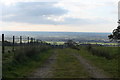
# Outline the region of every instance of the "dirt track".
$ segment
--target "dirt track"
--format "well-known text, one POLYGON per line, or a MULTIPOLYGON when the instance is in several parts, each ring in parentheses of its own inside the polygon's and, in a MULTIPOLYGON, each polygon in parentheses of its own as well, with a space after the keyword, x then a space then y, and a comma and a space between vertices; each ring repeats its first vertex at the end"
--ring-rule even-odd
POLYGON ((56 61, 57 53, 54 53, 42 66, 33 72, 31 73, 30 78, 50 78, 52 75, 53 67, 52 66, 55 62, 56 61))
MULTIPOLYGON (((51 78, 53 76, 52 71, 54 70, 53 66, 55 63, 57 58, 57 54, 59 54, 55 52, 42 66, 33 72, 31 73, 30 78, 51 78)), ((79 61, 81 63, 77 63, 82 65, 83 65, 83 66, 88 72, 91 76, 91 78, 111 78, 109 77, 102 73, 104 72, 100 69, 90 64, 89 61, 88 61, 78 54, 70 53, 68 52, 67 54, 75 56, 79 61)))
POLYGON ((100 69, 90 64, 89 61, 88 61, 78 54, 71 54, 74 56, 79 60, 80 64, 82 64, 84 67, 89 73, 93 78, 111 78, 109 77, 104 74, 103 75, 103 70, 100 69))

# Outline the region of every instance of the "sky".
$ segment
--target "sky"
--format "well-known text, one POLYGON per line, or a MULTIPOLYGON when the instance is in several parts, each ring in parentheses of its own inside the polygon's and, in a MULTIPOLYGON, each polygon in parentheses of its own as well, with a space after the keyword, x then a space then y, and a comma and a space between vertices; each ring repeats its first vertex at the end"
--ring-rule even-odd
POLYGON ((75 0, 77 1, 73 0, 38 0, 0 0, 0 31, 50 31, 74 32, 111 32, 117 27, 118 15, 118 0, 75 0))

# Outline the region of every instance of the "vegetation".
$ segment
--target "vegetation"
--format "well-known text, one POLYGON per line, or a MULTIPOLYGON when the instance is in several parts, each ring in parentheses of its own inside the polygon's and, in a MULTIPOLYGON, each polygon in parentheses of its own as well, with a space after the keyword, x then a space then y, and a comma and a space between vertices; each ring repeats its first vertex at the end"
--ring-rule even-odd
POLYGON ((7 53, 3 54, 3 78, 15 78, 24 77, 28 76, 29 73, 38 67, 42 65, 40 64, 43 64, 46 59, 51 55, 52 51, 51 49, 50 51, 50 47, 46 46, 18 46, 20 47, 16 47, 16 51, 15 52, 7 53))
POLYGON ((59 49, 55 51, 59 54, 58 55, 57 60, 55 66, 54 64, 55 71, 54 72, 54 76, 52 77, 59 78, 90 78, 90 76, 87 72, 81 64, 80 66, 80 64, 76 57, 69 54, 71 53, 76 51, 76 50, 68 48, 66 49, 61 49, 63 50, 59 49))
POLYGON ((113 78, 120 77, 120 72, 119 67, 120 65, 118 61, 119 61, 120 57, 119 50, 118 50, 120 47, 110 47, 100 46, 93 44, 85 45, 81 46, 79 45, 75 42, 71 40, 68 40, 64 45, 68 47, 64 47, 60 49, 55 49, 59 47, 53 48, 52 49, 51 44, 47 45, 29 45, 15 46, 15 51, 12 51, 13 46, 6 46, 5 49, 5 53, 2 55, 3 59, 3 77, 6 78, 15 78, 26 77, 33 71, 37 68, 39 67, 52 55, 53 51, 56 51, 58 54, 56 63, 54 66, 55 69, 53 73, 54 74, 53 77, 58 78, 89 78, 91 77, 88 73, 80 63, 77 59, 77 58, 69 54, 72 54, 70 53, 77 54, 78 54, 89 60, 91 64, 100 68, 101 69, 103 69, 103 72, 113 78))
POLYGON ((119 55, 118 50, 118 48, 114 47, 108 47, 100 46, 96 46, 88 45, 86 48, 88 51, 92 53, 92 55, 100 56, 106 58, 107 59, 111 59, 115 58, 119 55))
POLYGON ((118 42, 120 42, 120 26, 118 26, 117 29, 114 29, 111 35, 108 36, 110 40, 111 38, 112 42, 114 40, 118 42))
POLYGON ((67 47, 79 50, 78 44, 72 40, 68 40, 65 44, 67 47))
POLYGON ((81 47, 80 51, 79 49, 79 54, 83 56, 83 57, 87 59, 94 65, 98 67, 99 67, 99 68, 104 70, 104 74, 105 73, 114 78, 116 78, 120 77, 119 73, 120 75, 119 68, 119 61, 118 63, 120 55, 117 49, 119 48, 117 47, 105 47, 101 46, 103 47, 92 47, 96 49, 95 51, 97 52, 90 51, 86 48, 88 47, 81 47), (107 55, 111 55, 112 58, 108 59, 104 57, 105 56, 107 55), (100 54, 104 55, 102 57, 100 54), (104 52, 105 54, 105 55, 103 54, 104 52))

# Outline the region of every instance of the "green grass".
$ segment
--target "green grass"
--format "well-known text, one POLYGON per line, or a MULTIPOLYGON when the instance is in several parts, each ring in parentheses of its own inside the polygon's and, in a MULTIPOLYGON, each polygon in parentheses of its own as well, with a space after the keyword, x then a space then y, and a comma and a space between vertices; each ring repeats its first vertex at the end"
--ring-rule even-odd
POLYGON ((76 50, 70 49, 58 49, 60 50, 56 50, 58 54, 57 61, 55 65, 54 64, 54 69, 55 69, 53 73, 55 75, 52 77, 57 78, 89 78, 90 77, 88 73, 87 72, 80 63, 77 59, 77 58, 69 54, 72 50, 73 52, 76 50))
MULTIPOLYGON (((79 52, 79 54, 83 56, 83 57, 87 59, 94 65, 104 70, 105 73, 114 78, 119 77, 120 77, 119 73, 120 75, 120 72, 118 70, 118 64, 119 64, 118 60, 119 62, 118 58, 114 58, 109 60, 103 57, 98 56, 94 55, 92 55, 92 53, 88 51, 84 48, 81 48, 79 52)), ((105 50, 105 48, 108 53, 108 55, 110 51, 111 53, 109 54, 112 54, 112 55, 117 53, 115 52, 114 51, 114 50, 118 49, 116 46, 116 49, 115 48, 107 47, 108 48, 104 47, 101 47, 98 49, 105 50), (113 53, 111 52, 113 51, 114 52, 113 53)))
MULTIPOLYGON (((1 75, 5 78, 21 78, 26 77, 33 71, 37 68, 41 66, 44 62, 45 61, 49 58, 47 57, 51 57, 49 56, 52 55, 53 51, 52 53, 53 50, 49 49, 47 49, 43 51, 41 50, 36 52, 39 52, 37 53, 32 53, 32 56, 27 56, 28 52, 26 55, 26 52, 23 50, 24 48, 21 50, 21 49, 18 51, 16 51, 20 53, 16 53, 15 55, 14 55, 14 54, 15 53, 7 53, 3 54, 4 58, 3 59, 3 75, 1 75), (16 54, 17 55, 19 54, 20 59, 21 59, 20 61, 16 59, 16 56, 15 56, 16 54), (23 52, 25 54, 22 54, 22 50, 23 52), (20 57, 21 55, 23 57, 20 57)), ((39 46, 37 49, 41 49, 39 46)), ((28 51, 30 51, 29 48, 28 51)), ((26 48, 25 49, 26 51, 26 48)))
MULTIPOLYGON (((83 46, 82 48, 81 46, 79 51, 74 49, 66 48, 68 49, 56 49, 56 51, 58 54, 58 56, 56 64, 54 65, 55 71, 53 72, 54 76, 52 77, 59 78, 89 78, 90 76, 84 68, 77 59, 77 58, 69 54, 70 53, 74 53, 79 54, 85 58, 86 59, 90 61, 90 63, 96 66, 101 69, 103 69, 105 74, 107 74, 113 78, 120 77, 120 71, 118 66, 120 66, 119 62, 118 62, 120 58, 120 53, 119 55, 118 48, 116 47, 92 47, 95 48, 95 49, 100 51, 104 51, 106 52, 112 56, 115 56, 111 59, 106 59, 105 57, 93 55, 92 52, 88 51, 86 47, 85 49, 86 46, 83 46)), ((41 66, 48 58, 53 53, 54 49, 52 49, 46 46, 38 47, 33 48, 35 47, 24 48, 26 47, 21 48, 19 46, 15 47, 15 49, 19 50, 15 52, 15 53, 11 51, 12 49, 12 47, 5 47, 5 54, 2 55, 3 59, 3 77, 8 78, 13 78, 26 77, 33 71, 37 68, 41 66), (9 50, 10 52, 10 53, 8 52, 9 50)))

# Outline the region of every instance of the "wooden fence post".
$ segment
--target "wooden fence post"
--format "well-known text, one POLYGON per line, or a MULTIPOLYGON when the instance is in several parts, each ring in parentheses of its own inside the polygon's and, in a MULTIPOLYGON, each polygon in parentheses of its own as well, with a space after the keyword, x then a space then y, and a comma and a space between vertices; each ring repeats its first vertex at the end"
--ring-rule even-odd
POLYGON ((14 51, 14 47, 15 41, 15 36, 13 36, 13 50, 11 51, 14 51))
POLYGON ((22 44, 22 36, 20 36, 20 44, 22 44))
POLYGON ((29 36, 28 38, 28 45, 29 43, 29 36))
POLYGON ((4 34, 2 34, 2 53, 6 52, 5 51, 4 39, 4 34))

